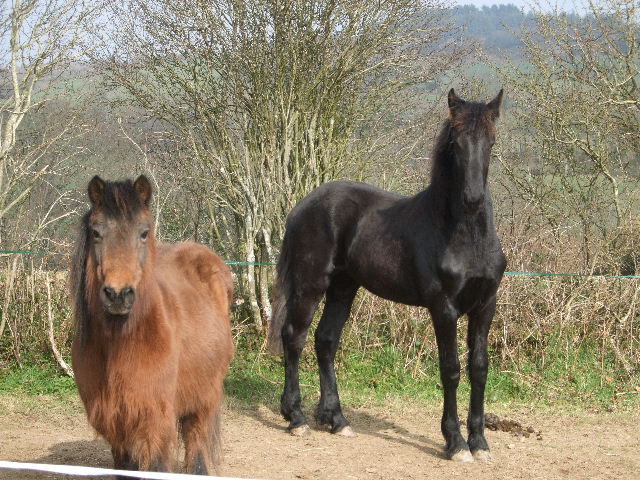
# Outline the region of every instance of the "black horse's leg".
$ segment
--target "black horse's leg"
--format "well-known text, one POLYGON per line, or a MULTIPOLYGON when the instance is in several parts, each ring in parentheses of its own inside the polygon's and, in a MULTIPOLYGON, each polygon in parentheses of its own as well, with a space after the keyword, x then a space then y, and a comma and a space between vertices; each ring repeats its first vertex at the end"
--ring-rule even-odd
POLYGON ((458 313, 445 301, 441 308, 431 310, 438 348, 440 373, 444 394, 444 406, 441 424, 441 429, 446 442, 446 452, 448 457, 455 461, 474 461, 469 448, 461 433, 457 410, 457 389, 460 377, 460 364, 457 351, 457 340, 456 336, 458 313))
POLYGON ((353 436, 353 431, 348 426, 348 422, 342 413, 339 397, 334 366, 334 361, 343 327, 349 315, 354 298, 359 286, 350 278, 345 275, 341 275, 333 278, 326 295, 326 302, 322 316, 315 334, 315 349, 319 367, 321 394, 315 417, 319 424, 331 426, 331 432, 349 436, 353 436))
POLYGON ((469 435, 468 444, 472 453, 476 460, 487 461, 491 458, 488 445, 484 435, 484 395, 488 369, 488 360, 487 341, 488 333, 496 308, 496 300, 495 296, 481 307, 469 313, 469 318, 467 342, 468 346, 468 369, 471 386, 470 404, 467 425, 469 435))
POLYGON ((291 422, 287 428, 293 435, 304 436, 309 432, 308 424, 301 407, 301 397, 299 383, 299 359, 307 337, 307 333, 322 294, 295 296, 288 301, 286 317, 282 332, 285 372, 285 380, 284 391, 281 398, 281 412, 285 419, 291 422))

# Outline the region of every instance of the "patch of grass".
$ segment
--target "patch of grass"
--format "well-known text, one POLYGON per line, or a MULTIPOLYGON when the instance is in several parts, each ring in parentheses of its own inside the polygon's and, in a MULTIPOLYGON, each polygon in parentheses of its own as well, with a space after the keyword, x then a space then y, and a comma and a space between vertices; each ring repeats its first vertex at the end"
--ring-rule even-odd
POLYGON ((355 406, 370 404, 378 405, 394 401, 409 401, 430 402, 442 397, 439 373, 437 369, 437 365, 425 364, 419 374, 414 375, 404 368, 405 360, 404 356, 398 349, 388 346, 383 348, 372 350, 363 355, 359 352, 345 352, 338 367, 338 379, 345 392, 345 397, 355 406))
MULTIPOLYGON (((551 341, 541 364, 538 358, 523 358, 517 365, 492 359, 486 389, 486 404, 530 404, 568 408, 602 408, 610 410, 620 407, 640 406, 640 378, 626 378, 615 367, 613 359, 603 368, 597 346, 584 344, 573 350, 569 356, 551 341), (624 390, 630 393, 620 395, 624 390)), ((401 351, 389 346, 368 351, 365 355, 355 349, 339 352, 336 369, 342 403, 353 408, 368 406, 380 407, 389 404, 439 404, 443 399, 437 360, 423 364, 417 373, 404 368, 405 358, 401 351)), ((277 406, 283 389, 284 371, 282 360, 257 351, 238 349, 225 384, 227 395, 244 406, 263 404, 277 406)), ((319 378, 313 349, 308 344, 301 359, 300 375, 301 391, 305 405, 315 404, 319 397, 319 378)), ((458 403, 464 410, 469 399, 470 388, 465 369, 465 359, 461 350, 462 373, 458 391, 458 403)))
MULTIPOLYGON (((388 347, 370 351, 364 356, 359 352, 346 352, 337 363, 336 369, 341 398, 344 404, 354 408, 365 406, 382 406, 393 403, 439 404, 442 400, 442 388, 437 362, 426 363, 417 374, 404 369, 404 356, 399 350, 388 347)), ((245 405, 260 403, 277 405, 283 388, 284 370, 281 360, 263 355, 238 352, 229 372, 226 383, 226 394, 245 405)), ((497 364, 490 368, 486 391, 487 403, 524 403, 536 399, 536 394, 511 371, 503 371, 497 364)), ((300 371, 301 392, 305 403, 316 402, 319 397, 319 380, 315 358, 312 351, 304 351, 300 371)), ((464 405, 468 402, 470 387, 467 376, 463 369, 458 390, 459 405, 464 405)))
POLYGON ((225 395, 246 406, 254 405, 260 403, 275 404, 281 392, 281 383, 279 362, 266 355, 255 354, 248 352, 237 351, 225 381, 225 395))
POLYGON ((58 370, 46 365, 27 365, 22 368, 18 368, 7 372, 3 372, 0 376, 0 392, 11 394, 42 395, 67 396, 76 394, 76 387, 73 379, 67 376, 60 374, 58 370))
MULTIPOLYGON (((629 376, 616 362, 614 358, 601 355, 598 345, 584 343, 567 348, 560 338, 550 338, 544 352, 521 358, 517 364, 495 358, 491 360, 486 392, 486 404, 527 404, 565 408, 598 409, 635 408, 640 406, 640 371, 629 376)), ((393 404, 441 405, 442 400, 442 388, 436 359, 432 355, 428 361, 406 368, 406 353, 391 346, 362 351, 347 345, 338 354, 336 368, 341 397, 345 406, 353 408, 368 406, 378 407, 393 404)), ((273 358, 261 350, 261 339, 248 336, 241 341, 225 382, 226 393, 231 402, 248 408, 261 404, 277 407, 283 387, 284 371, 281 358, 273 358)), ((59 398, 65 401, 78 396, 74 382, 52 366, 36 364, 0 372, 0 395, 59 398)), ((319 397, 319 382, 317 366, 311 340, 302 355, 300 373, 301 391, 305 405, 310 406, 316 403, 319 397)), ((463 369, 457 396, 462 412, 467 406, 470 388, 465 369, 464 344, 459 352, 463 369)))

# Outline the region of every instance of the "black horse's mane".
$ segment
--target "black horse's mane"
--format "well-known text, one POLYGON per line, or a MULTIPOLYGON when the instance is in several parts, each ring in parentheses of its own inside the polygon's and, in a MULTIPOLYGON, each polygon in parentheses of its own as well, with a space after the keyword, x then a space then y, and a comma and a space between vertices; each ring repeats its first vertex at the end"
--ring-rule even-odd
POLYGON ((450 170, 448 167, 450 163, 451 149, 450 150, 452 124, 450 119, 446 119, 443 123, 433 148, 431 162, 431 186, 447 185, 447 178, 450 170))

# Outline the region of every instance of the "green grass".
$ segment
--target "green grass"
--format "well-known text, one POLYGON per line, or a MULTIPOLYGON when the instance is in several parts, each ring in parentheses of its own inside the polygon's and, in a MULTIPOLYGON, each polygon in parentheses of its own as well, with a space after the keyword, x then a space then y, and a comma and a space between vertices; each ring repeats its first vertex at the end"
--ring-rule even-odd
MULTIPOLYGON (((544 356, 535 354, 515 365, 501 364, 496 357, 491 364, 486 391, 486 404, 528 404, 542 407, 547 406, 592 409, 637 408, 640 404, 640 372, 629 376, 617 367, 613 358, 601 358, 595 345, 582 345, 573 349, 565 350, 559 340, 551 339, 544 356)), ((389 346, 370 350, 366 354, 348 347, 338 355, 337 372, 342 402, 349 407, 400 405, 441 405, 442 390, 436 361, 425 362, 416 373, 404 368, 405 356, 400 351, 389 346)), ((233 404, 249 407, 261 404, 277 407, 282 389, 283 369, 281 360, 260 352, 256 344, 247 343, 239 346, 225 382, 226 395, 233 404)), ((0 393, 15 396, 37 396, 44 395, 64 400, 77 395, 74 381, 52 366, 29 365, 0 373, 0 393)), ((300 378, 303 400, 307 406, 315 404, 319 396, 319 383, 316 363, 312 348, 308 345, 301 360, 300 378)), ((466 373, 463 372, 458 392, 459 403, 462 409, 468 401, 470 389, 466 373)))
MULTIPOLYGON (((486 390, 487 404, 500 404, 511 403, 588 409, 597 408, 609 409, 640 406, 640 372, 629 378, 611 358, 602 360, 595 345, 582 345, 566 354, 559 344, 550 343, 542 364, 535 355, 512 366, 493 358, 490 368, 486 390)), ((404 369, 404 356, 397 350, 387 347, 367 352, 347 351, 338 354, 337 373, 342 402, 350 407, 377 406, 402 403, 439 405, 442 400, 442 389, 436 362, 425 363, 417 374, 404 369)), ((246 406, 261 404, 277 405, 282 390, 283 370, 281 360, 250 351, 239 351, 231 366, 226 383, 227 396, 246 406)), ((315 403, 319 396, 319 383, 315 357, 311 349, 307 348, 302 356, 300 373, 301 391, 305 404, 315 403)), ((459 405, 468 403, 470 388, 466 373, 463 372, 458 391, 459 405)))
POLYGON ((50 366, 34 365, 28 365, 20 369, 21 368, 17 368, 8 372, 4 372, 0 373, 0 393, 6 393, 16 395, 48 395, 67 396, 76 392, 75 384, 72 378, 62 374, 57 370, 50 366))

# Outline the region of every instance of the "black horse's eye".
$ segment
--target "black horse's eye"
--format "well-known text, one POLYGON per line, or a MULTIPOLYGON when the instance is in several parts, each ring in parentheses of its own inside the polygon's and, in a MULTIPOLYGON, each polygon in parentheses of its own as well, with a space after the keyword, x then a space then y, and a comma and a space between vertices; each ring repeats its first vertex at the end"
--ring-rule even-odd
POLYGON ((147 239, 149 234, 149 230, 146 230, 141 233, 141 238, 142 240, 146 240, 147 239))

